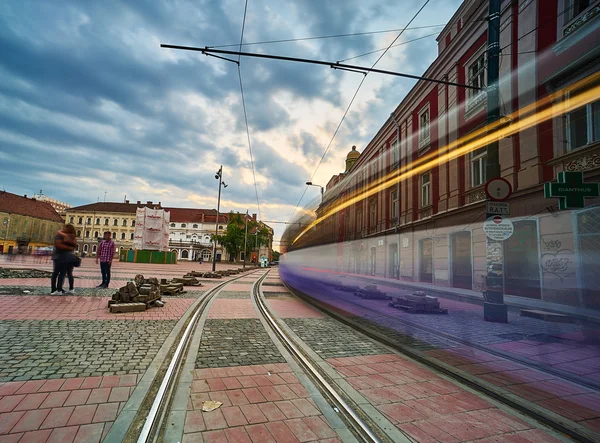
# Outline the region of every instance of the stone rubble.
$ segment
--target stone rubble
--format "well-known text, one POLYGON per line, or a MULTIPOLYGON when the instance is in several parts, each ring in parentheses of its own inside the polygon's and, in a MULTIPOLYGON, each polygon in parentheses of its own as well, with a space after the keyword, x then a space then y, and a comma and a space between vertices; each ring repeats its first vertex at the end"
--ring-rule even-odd
POLYGON ((109 308, 111 313, 140 312, 144 311, 153 304, 160 307, 164 306, 164 302, 155 303, 161 299, 161 294, 159 280, 153 277, 145 279, 143 275, 139 274, 135 276, 134 280, 129 282, 124 286, 120 288, 113 294, 112 298, 109 302, 109 308))

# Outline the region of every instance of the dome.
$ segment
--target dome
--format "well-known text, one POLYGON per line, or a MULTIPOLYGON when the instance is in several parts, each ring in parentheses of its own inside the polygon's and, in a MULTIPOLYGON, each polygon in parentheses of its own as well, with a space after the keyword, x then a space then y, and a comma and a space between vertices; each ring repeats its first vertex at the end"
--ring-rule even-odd
POLYGON ((347 154, 346 161, 346 168, 345 172, 347 172, 352 166, 360 156, 360 153, 356 150, 356 146, 352 146, 352 150, 347 154))

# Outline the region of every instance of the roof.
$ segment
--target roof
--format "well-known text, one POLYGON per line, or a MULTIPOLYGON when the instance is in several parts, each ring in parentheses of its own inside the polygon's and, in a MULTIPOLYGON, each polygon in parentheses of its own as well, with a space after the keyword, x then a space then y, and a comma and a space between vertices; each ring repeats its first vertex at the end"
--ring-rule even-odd
POLYGON ((71 208, 66 211, 71 212, 103 212, 122 213, 135 214, 138 207, 139 208, 147 207, 152 208, 157 207, 162 208, 159 202, 155 204, 151 202, 143 203, 113 202, 97 202, 99 203, 94 203, 71 208))
POLYGON ((4 212, 33 217, 56 222, 64 223, 63 219, 49 203, 26 197, 10 193, 4 191, 0 191, 0 212, 4 212))
MULTIPOLYGON (((214 209, 179 208, 168 208, 164 207, 165 211, 170 211, 170 221, 173 222, 203 223, 201 222, 210 223, 214 223, 216 218, 216 210, 214 209)), ((228 218, 226 214, 221 213, 219 216, 219 223, 228 223, 228 218)))

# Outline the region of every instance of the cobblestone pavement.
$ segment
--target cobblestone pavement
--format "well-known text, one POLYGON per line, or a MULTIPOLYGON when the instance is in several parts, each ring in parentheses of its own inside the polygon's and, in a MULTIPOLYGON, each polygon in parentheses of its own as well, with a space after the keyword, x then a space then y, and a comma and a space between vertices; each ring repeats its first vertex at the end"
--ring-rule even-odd
POLYGON ((35 320, 21 321, 0 320, 0 381, 64 378, 130 374, 140 374, 145 371, 174 325, 175 321, 39 321, 35 320))
POLYGON ((209 368, 276 363, 281 363, 285 361, 265 330, 259 319, 233 319, 229 320, 213 319, 207 319, 203 331, 196 364, 196 368, 209 368))
POLYGON ((318 354, 324 359, 336 357, 345 357, 387 353, 386 349, 376 344, 371 340, 360 335, 360 334, 332 319, 326 318, 287 318, 283 320, 290 328, 293 331, 318 354))

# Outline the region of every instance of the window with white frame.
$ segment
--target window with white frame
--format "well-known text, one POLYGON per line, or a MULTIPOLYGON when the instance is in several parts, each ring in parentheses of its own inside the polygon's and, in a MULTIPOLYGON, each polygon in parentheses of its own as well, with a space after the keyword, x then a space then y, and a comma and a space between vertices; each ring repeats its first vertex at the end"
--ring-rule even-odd
POLYGON ((398 210, 397 206, 398 204, 398 195, 397 191, 392 191, 391 194, 390 198, 391 202, 391 209, 390 213, 391 215, 391 219, 395 219, 397 218, 398 210))
POLYGON ((72 215, 69 219, 69 223, 73 224, 74 222, 74 218, 72 215))
POLYGON ((484 147, 475 151, 471 152, 471 181, 472 187, 476 187, 482 185, 486 180, 486 172, 487 152, 487 148, 484 147))
POLYGON ((594 3, 594 0, 565 0, 565 6, 564 10, 565 14, 565 23, 567 23, 578 17, 580 15, 585 11, 586 11, 588 7, 594 3))
POLYGON ((390 150, 391 148, 391 167, 394 168, 399 164, 400 158, 400 145, 397 139, 391 145, 390 150))
POLYGON ((572 150, 580 148, 595 142, 600 141, 600 101, 596 101, 588 104, 576 110, 566 114, 566 129, 567 149, 572 150))
POLYGON ((430 140, 430 114, 429 107, 425 108, 419 115, 419 148, 424 148, 429 146, 430 140))
POLYGON ((121 233, 121 240, 125 240, 126 237, 126 233, 121 233))
POLYGON ((468 111, 485 101, 486 95, 485 89, 486 85, 486 53, 485 50, 471 61, 467 69, 467 84, 476 88, 480 88, 479 90, 467 88, 467 97, 466 110, 468 111))
POLYGON ((130 240, 134 240, 134 233, 131 233, 130 236, 130 240))
POLYGON ((92 253, 96 253, 97 251, 97 245, 93 245, 92 248, 92 253))
POLYGON ((421 175, 421 207, 428 207, 431 203, 430 193, 431 191, 431 176, 429 172, 428 172, 421 175))

